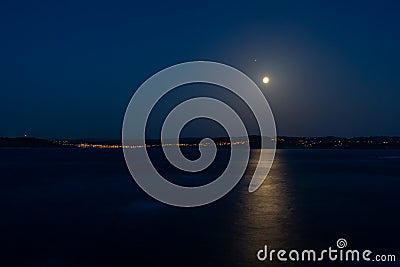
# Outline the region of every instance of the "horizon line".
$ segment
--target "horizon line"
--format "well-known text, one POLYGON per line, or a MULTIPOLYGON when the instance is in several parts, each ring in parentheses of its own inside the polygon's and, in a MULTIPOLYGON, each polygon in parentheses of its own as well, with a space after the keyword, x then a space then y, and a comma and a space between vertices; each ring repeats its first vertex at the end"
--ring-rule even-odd
MULTIPOLYGON (((365 138, 400 138, 400 135, 362 135, 347 137, 336 135, 317 135, 313 136, 297 135, 277 135, 276 138, 338 138, 342 139, 365 138)), ((45 140, 68 141, 89 140, 104 141, 122 141, 122 138, 96 138, 90 137, 68 138, 50 138, 33 136, 29 136, 25 135, 26 136, 0 136, 0 138, 5 139, 38 139, 45 140)), ((181 139, 195 139, 214 138, 218 139, 227 138, 242 138, 249 137, 247 138, 256 137, 271 138, 271 137, 252 134, 254 135, 232 137, 226 136, 216 136, 212 137, 208 136, 204 137, 178 137, 181 139)), ((161 140, 161 138, 146 138, 146 140, 161 140)), ((129 139, 132 140, 141 140, 138 138, 136 139, 129 139)), ((164 138, 167 140, 175 138, 164 138)))

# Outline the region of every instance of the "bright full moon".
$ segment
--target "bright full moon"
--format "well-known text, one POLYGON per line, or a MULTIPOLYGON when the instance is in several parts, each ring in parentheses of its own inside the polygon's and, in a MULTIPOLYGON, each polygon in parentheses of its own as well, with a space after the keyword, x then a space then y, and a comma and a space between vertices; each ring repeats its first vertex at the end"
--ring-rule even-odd
POLYGON ((265 78, 264 76, 262 80, 263 82, 265 84, 269 83, 269 77, 265 76, 265 78))

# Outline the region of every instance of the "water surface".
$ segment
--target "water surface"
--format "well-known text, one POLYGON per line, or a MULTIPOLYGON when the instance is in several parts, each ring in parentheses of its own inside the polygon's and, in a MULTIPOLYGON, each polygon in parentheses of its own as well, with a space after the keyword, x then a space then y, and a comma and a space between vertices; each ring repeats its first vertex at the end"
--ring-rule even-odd
MULTIPOLYGON (((61 149, 0 149, 1 188, 0 250, 2 266, 265 266, 269 265, 290 266, 296 265, 259 262, 255 255, 265 244, 276 249, 326 248, 335 245, 337 238, 346 238, 350 248, 370 249, 375 252, 399 254, 400 216, 398 212, 400 205, 400 151, 388 150, 278 150, 274 164, 269 176, 259 190, 254 193, 248 193, 249 174, 234 189, 219 201, 203 207, 186 209, 167 206, 154 200, 141 191, 130 176, 120 150, 61 149)), ((222 158, 209 171, 207 175, 192 177, 178 172, 174 173, 161 163, 162 168, 184 184, 196 184, 211 180, 226 163, 222 158)), ((304 262, 297 266, 309 266, 304 262)), ((397 266, 387 264, 381 266, 397 266)))

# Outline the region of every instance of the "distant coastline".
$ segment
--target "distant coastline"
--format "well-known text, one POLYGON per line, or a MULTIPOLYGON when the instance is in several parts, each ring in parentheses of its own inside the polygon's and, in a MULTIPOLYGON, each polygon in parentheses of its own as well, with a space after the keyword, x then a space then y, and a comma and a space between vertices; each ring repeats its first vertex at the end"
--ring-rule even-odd
MULTIPOLYGON (((325 137, 297 137, 279 136, 277 139, 277 148, 280 149, 400 149, 400 137, 388 136, 354 137, 349 138, 329 136, 325 137)), ((6 137, 0 137, 0 148, 14 147, 29 148, 77 148, 108 149, 118 149, 122 148, 121 140, 109 140, 97 141, 88 139, 70 140, 54 140, 29 137, 18 137, 14 138, 6 137)), ((181 138, 179 146, 184 147, 197 147, 202 138, 181 138)), ((231 145, 229 138, 225 137, 212 138, 217 145, 222 147, 231 145)), ((258 136, 249 136, 250 147, 255 149, 260 147, 261 138, 258 136)), ((146 147, 161 147, 160 140, 151 139, 146 141, 146 147)), ((234 144, 240 145, 244 143, 243 138, 237 138, 234 144)), ((170 142, 168 145, 177 145, 170 142)))

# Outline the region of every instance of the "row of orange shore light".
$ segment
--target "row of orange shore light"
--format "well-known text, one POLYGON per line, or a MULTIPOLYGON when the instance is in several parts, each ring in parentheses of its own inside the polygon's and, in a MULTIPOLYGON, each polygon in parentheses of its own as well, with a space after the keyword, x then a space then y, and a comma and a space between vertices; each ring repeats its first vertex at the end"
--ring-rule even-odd
MULTIPOLYGON (((97 144, 81 143, 74 146, 81 148, 88 148, 107 149, 111 149, 132 148, 140 148, 147 147, 145 148, 160 147, 169 147, 171 146, 188 147, 207 146, 211 144, 207 143, 203 144, 172 144, 152 145, 144 145, 146 146, 140 145, 130 145, 126 146, 120 145, 115 145, 97 144)), ((243 145, 247 143, 245 141, 241 141, 239 142, 232 142, 234 143, 228 142, 220 142, 215 145, 219 146, 240 145, 243 145)))

